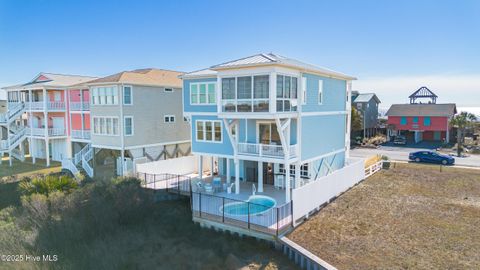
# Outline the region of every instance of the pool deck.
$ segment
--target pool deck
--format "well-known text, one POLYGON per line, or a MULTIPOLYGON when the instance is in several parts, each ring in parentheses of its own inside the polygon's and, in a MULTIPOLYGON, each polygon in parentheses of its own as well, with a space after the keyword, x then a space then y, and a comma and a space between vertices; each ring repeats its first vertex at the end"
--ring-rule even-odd
MULTIPOLYGON (((257 191, 254 195, 259 195, 271 197, 276 201, 277 205, 281 205, 286 203, 285 198, 285 189, 278 188, 271 185, 264 184, 264 188, 263 192, 258 192, 258 183, 254 182, 240 181, 240 194, 235 194, 235 192, 230 193, 230 194, 225 191, 215 192, 206 192, 198 189, 194 183, 199 180, 196 180, 192 180, 193 191, 221 197, 223 197, 235 200, 248 201, 249 197, 253 195, 252 190, 253 184, 255 184, 257 191)), ((222 178, 222 186, 225 182, 226 178, 222 176, 205 176, 202 180, 203 182, 210 183, 212 182, 213 178, 218 177, 222 178)))

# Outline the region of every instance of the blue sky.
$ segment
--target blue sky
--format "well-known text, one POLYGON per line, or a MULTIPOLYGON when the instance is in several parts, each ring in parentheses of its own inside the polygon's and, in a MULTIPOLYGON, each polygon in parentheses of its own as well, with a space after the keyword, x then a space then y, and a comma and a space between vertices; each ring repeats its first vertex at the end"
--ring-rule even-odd
POLYGON ((262 52, 273 52, 354 75, 360 79, 353 84, 355 89, 368 92, 377 92, 384 105, 407 102, 408 95, 422 85, 428 86, 440 96, 439 102, 455 102, 461 106, 480 106, 480 1, 174 1, 170 2, 152 1, 94 1, 0 0, 0 86, 28 81, 40 71, 103 76, 125 70, 147 67, 191 71, 229 60, 262 52))

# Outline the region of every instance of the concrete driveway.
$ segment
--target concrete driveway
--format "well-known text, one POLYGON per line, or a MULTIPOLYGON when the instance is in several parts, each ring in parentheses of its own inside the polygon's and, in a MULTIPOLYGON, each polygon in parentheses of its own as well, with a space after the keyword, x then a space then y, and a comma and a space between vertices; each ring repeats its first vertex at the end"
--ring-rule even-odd
MULTIPOLYGON (((419 148, 397 147, 393 146, 381 146, 376 149, 358 148, 352 149, 350 153, 351 157, 357 157, 364 158, 379 154, 387 156, 392 160, 403 161, 408 161, 408 156, 410 152, 419 151, 423 149, 419 148)), ((480 155, 470 155, 472 156, 461 158, 455 157, 455 165, 462 166, 476 167, 480 167, 480 155)), ((428 150, 427 148, 423 150, 428 150)))

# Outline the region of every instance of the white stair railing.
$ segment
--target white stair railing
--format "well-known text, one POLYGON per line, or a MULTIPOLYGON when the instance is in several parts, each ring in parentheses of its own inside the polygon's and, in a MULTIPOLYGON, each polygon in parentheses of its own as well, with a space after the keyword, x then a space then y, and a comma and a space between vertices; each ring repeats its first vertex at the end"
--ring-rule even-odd
POLYGON ((63 168, 69 170, 74 176, 78 181, 78 179, 79 170, 78 169, 72 161, 71 159, 65 159, 61 161, 62 167, 63 168))
POLYGON ((10 151, 12 157, 23 162, 25 161, 25 156, 23 152, 18 149, 12 149, 11 152, 10 151))
POLYGON ((25 104, 21 102, 17 103, 9 103, 8 111, 6 113, 0 114, 0 123, 8 123, 13 119, 15 119, 22 114, 25 110, 25 104))
POLYGON ((89 177, 93 177, 93 169, 88 162, 93 158, 93 148, 90 147, 90 145, 88 145, 83 149, 87 148, 88 150, 83 154, 81 159, 82 161, 82 167, 85 171, 89 177))
MULTIPOLYGON (((83 156, 91 149, 91 145, 89 144, 88 144, 83 148, 80 151, 74 155, 74 157, 73 161, 75 165, 79 165, 79 164, 82 160, 82 156, 83 156)), ((88 159, 87 161, 89 161, 88 159)))

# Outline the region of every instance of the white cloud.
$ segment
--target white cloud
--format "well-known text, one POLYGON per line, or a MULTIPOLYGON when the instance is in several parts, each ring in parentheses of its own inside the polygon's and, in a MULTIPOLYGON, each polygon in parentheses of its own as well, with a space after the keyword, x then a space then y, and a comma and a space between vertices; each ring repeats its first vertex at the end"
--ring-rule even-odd
POLYGON ((394 103, 409 103, 408 96, 420 87, 425 86, 439 96, 437 103, 455 103, 459 106, 480 106, 480 74, 464 75, 450 75, 452 74, 440 75, 414 76, 397 76, 375 77, 369 77, 361 78, 353 83, 353 89, 362 92, 375 92, 382 102, 381 107, 388 107, 394 103))

